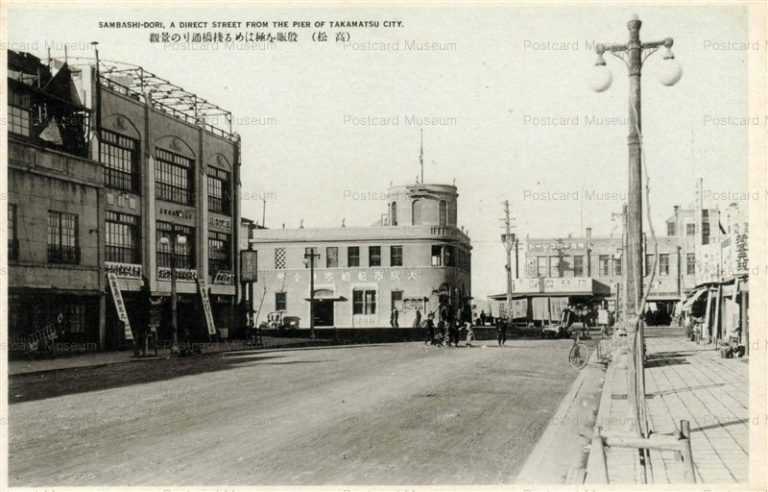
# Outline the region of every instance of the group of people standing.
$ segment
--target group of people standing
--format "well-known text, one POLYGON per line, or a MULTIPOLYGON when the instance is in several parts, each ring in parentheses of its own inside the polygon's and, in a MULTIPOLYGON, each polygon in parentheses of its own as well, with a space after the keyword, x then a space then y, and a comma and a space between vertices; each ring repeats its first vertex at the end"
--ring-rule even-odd
POLYGON ((456 309, 447 303, 442 303, 438 310, 438 319, 436 323, 435 318, 435 313, 429 313, 424 323, 426 331, 425 344, 427 345, 459 347, 461 333, 464 332, 465 344, 469 347, 474 339, 474 331, 472 325, 472 312, 470 306, 466 304, 460 306, 456 309))

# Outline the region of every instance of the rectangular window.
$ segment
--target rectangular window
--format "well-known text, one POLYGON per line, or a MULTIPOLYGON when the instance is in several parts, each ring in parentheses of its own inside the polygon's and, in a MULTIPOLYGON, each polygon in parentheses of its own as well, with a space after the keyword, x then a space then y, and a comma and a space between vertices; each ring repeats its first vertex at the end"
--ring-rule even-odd
POLYGON ((403 246, 391 246, 390 251, 391 255, 390 262, 390 266, 403 266, 403 246))
POLYGON ((676 233, 675 224, 674 222, 667 222, 667 236, 675 236, 676 233))
POLYGON ((171 268, 173 259, 175 262, 175 268, 184 269, 195 269, 194 250, 194 229, 190 227, 165 222, 157 221, 157 263, 158 267, 171 268), (172 249, 172 245, 175 241, 175 250, 172 249), (184 236, 184 240, 179 240, 180 236, 184 236))
POLYGON ((287 311, 287 293, 283 292, 275 292, 275 311, 287 311))
POLYGON ((441 226, 445 226, 447 222, 447 203, 444 199, 439 202, 439 225, 441 226))
POLYGON ((580 277, 584 275, 584 257, 581 255, 575 255, 573 258, 573 271, 575 277, 580 277))
POLYGON ((456 267, 456 258, 455 247, 450 245, 444 246, 445 265, 449 267, 456 267))
POLYGON ((600 276, 610 276, 610 255, 598 255, 598 272, 600 276))
POLYGON ((275 248, 274 255, 274 269, 286 269, 286 248, 275 248))
POLYGON ((348 247, 348 260, 347 267, 360 267, 360 252, 359 247, 353 246, 355 247, 348 247))
POLYGON ((686 273, 689 275, 693 275, 696 273, 695 258, 695 253, 687 253, 686 256, 686 273))
POLYGON ((353 289, 353 315, 364 315, 376 314, 376 290, 367 290, 353 289))
POLYGON ((105 185, 110 188, 139 193, 139 144, 137 140, 106 130, 101 130, 100 160, 104 165, 105 185))
POLYGON ((620 256, 618 257, 614 257, 614 275, 616 276, 620 276, 623 274, 622 271, 622 257, 620 256))
POLYGON ((431 246, 431 263, 432 267, 442 267, 443 263, 442 253, 443 249, 442 246, 436 245, 431 246))
POLYGON ((338 267, 338 247, 326 247, 326 268, 334 268, 338 267))
POLYGON ((80 261, 80 255, 77 238, 78 234, 78 215, 52 211, 49 211, 48 218, 48 263, 57 263, 78 264, 80 261))
POLYGON ((696 224, 694 223, 687 223, 686 226, 686 235, 689 236, 695 236, 696 234, 696 224))
MULTIPOLYGON (((303 254, 302 261, 314 261, 315 268, 319 268, 321 264, 320 261, 321 256, 319 252, 320 250, 319 248, 309 247, 305 247, 304 256, 303 254), (310 260, 313 255, 315 257, 311 260, 310 260)), ((310 263, 306 263, 307 268, 310 263)))
POLYGON ((537 259, 536 273, 537 277, 547 277, 547 262, 548 258, 545 256, 538 256, 537 259))
POLYGON ((670 264, 669 262, 670 258, 669 254, 659 253, 659 275, 663 276, 665 275, 669 275, 670 264))
POLYGON ((702 245, 706 245, 710 243, 710 232, 709 211, 705 209, 702 212, 702 245))
POLYGON ((157 198, 168 201, 184 204, 193 204, 193 170, 194 164, 193 160, 172 152, 161 149, 157 149, 155 159, 155 174, 157 198))
POLYGON ((12 105, 8 105, 8 130, 13 133, 28 137, 30 136, 30 111, 27 109, 12 105))
POLYGON ((654 255, 652 254, 647 254, 645 257, 645 276, 646 276, 650 275, 653 270, 654 262, 654 255))
POLYGON ((207 175, 208 209, 211 211, 228 214, 230 210, 230 173, 213 167, 208 167, 207 175))
POLYGON ((8 260, 18 260, 18 253, 19 247, 18 247, 17 224, 17 204, 9 204, 8 209, 8 218, 7 229, 9 237, 8 238, 8 260))
POLYGON ((381 266, 381 246, 369 246, 369 266, 374 267, 381 266))
POLYGON ((549 273, 549 277, 553 277, 553 278, 561 276, 560 271, 560 262, 558 256, 550 256, 549 273))
POLYGON ((231 236, 225 233, 214 231, 209 231, 208 236, 208 271, 209 275, 215 276, 217 272, 221 271, 226 272, 231 271, 231 257, 230 252, 231 236))
POLYGON ((106 211, 106 220, 105 255, 106 261, 115 262, 136 264, 141 263, 140 254, 140 235, 139 217, 131 215, 119 213, 111 211, 106 211))

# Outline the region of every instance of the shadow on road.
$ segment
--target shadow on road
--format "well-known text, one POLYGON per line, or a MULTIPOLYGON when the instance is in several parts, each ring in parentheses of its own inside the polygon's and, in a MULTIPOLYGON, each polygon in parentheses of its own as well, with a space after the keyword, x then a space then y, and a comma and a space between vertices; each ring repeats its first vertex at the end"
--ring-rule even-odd
POLYGON ((226 353, 215 353, 186 357, 149 360, 139 360, 103 366, 74 368, 16 375, 10 377, 9 392, 9 403, 16 403, 37 400, 71 394, 95 391, 126 386, 167 380, 180 377, 239 368, 285 357, 280 355, 258 355, 233 357, 226 353))

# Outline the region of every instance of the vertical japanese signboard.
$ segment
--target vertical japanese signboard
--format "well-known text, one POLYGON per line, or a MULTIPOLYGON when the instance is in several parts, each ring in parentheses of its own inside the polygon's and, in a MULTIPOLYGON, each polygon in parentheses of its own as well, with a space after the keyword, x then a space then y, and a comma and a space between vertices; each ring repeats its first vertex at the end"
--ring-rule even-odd
POLYGON ((209 297, 208 293, 207 282, 203 279, 198 278, 198 287, 207 327, 209 335, 216 335, 216 329, 209 297))
POLYGON ((124 329, 124 333, 126 340, 133 340, 132 330, 130 324, 127 312, 121 292, 118 279, 116 273, 108 273, 107 275, 111 293, 118 317, 123 324, 124 329))
POLYGON ((257 282, 257 269, 258 265, 257 256, 257 251, 253 250, 243 250, 241 253, 241 275, 240 282, 257 282))

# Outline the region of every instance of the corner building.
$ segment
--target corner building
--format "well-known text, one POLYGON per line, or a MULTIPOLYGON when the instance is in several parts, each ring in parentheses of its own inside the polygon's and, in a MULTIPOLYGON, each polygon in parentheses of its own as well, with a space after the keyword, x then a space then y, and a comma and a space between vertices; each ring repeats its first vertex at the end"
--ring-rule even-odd
POLYGON ((301 328, 309 327, 310 269, 305 263, 305 255, 312 248, 317 256, 315 260, 315 327, 390 327, 392 307, 397 307, 399 327, 412 327, 418 309, 424 319, 429 312, 435 312, 442 301, 455 306, 471 298, 471 242, 467 234, 457 226, 457 190, 455 186, 438 184, 416 184, 390 187, 387 194, 387 210, 374 225, 366 227, 309 228, 273 230, 265 229, 253 231, 252 247, 258 251, 259 277, 254 289, 257 323, 266 321, 269 314, 278 313, 284 316, 299 316, 301 328))

